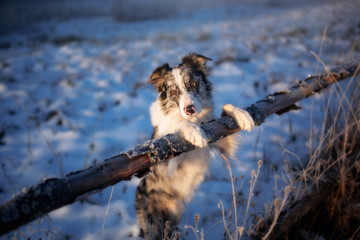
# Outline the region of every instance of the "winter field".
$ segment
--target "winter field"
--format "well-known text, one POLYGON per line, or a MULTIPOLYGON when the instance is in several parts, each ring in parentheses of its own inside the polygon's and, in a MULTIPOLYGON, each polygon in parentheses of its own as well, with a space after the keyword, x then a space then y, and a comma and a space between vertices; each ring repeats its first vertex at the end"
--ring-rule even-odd
MULTIPOLYGON (((146 83, 152 71, 158 66, 167 62, 172 66, 179 64, 182 56, 190 52, 195 52, 211 58, 209 79, 214 83, 216 112, 220 116, 222 104, 231 103, 240 107, 246 107, 269 94, 288 88, 309 75, 324 71, 324 66, 316 58, 314 54, 330 67, 360 58, 360 0, 291 3, 284 1, 265 1, 225 4, 213 3, 205 6, 171 8, 168 2, 164 9, 172 14, 150 15, 143 19, 121 19, 121 14, 94 14, 90 16, 51 18, 35 21, 11 31, 7 30, 0 35, 0 203, 4 203, 27 186, 36 184, 44 178, 59 177, 128 150, 150 138, 152 131, 149 115, 149 106, 156 97, 155 89, 146 83)), ((285 170, 287 163, 300 168, 309 156, 321 130, 329 96, 348 85, 348 80, 337 86, 300 102, 302 110, 268 118, 262 126, 241 134, 242 144, 235 159, 230 160, 232 175, 238 178, 236 188, 238 224, 248 230, 272 205, 273 200, 284 195, 284 189, 291 181, 285 170), (263 160, 247 210, 252 170, 258 171, 258 160, 263 160)), ((139 239, 134 206, 135 192, 139 179, 134 178, 130 181, 121 182, 100 192, 85 196, 75 203, 52 212, 44 217, 1 237, 7 239, 139 239)), ((223 239, 225 231, 220 201, 227 213, 231 212, 233 198, 230 177, 226 162, 215 152, 208 174, 186 209, 179 226, 183 239, 196 239, 194 232, 183 226, 195 224, 194 215, 199 214, 198 230, 203 230, 204 239, 223 239)), ((160 8, 161 4, 154 6, 146 1, 145 8, 149 10, 160 8)), ((138 12, 123 1, 125 11, 138 12)), ((108 9, 117 5, 107 0, 104 4, 108 9)))

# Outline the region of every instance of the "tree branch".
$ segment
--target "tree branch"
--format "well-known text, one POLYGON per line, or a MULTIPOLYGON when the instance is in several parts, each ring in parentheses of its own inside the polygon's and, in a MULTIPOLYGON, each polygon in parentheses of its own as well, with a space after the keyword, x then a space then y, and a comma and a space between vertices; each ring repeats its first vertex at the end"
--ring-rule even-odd
MULTIPOLYGON (((100 190, 108 186, 113 185, 120 181, 129 180, 134 176, 140 177, 147 173, 150 167, 157 164, 170 159, 182 153, 196 149, 193 145, 183 139, 179 133, 167 135, 157 139, 150 140, 125 153, 120 154, 105 160, 103 162, 82 170, 71 172, 64 177, 46 179, 37 185, 30 187, 25 191, 17 195, 11 200, 0 206, 0 235, 6 233, 19 227, 60 207, 73 203, 77 198, 86 193, 100 190)), ((318 92, 327 87, 331 84, 355 75, 359 73, 359 64, 351 64, 333 69, 329 72, 314 76, 311 76, 286 91, 274 93, 246 108, 254 120, 257 126, 261 125, 267 117, 275 113, 281 114, 292 109, 297 109, 295 103, 318 92)), ((225 116, 201 126, 211 143, 241 130, 231 117, 225 116)))

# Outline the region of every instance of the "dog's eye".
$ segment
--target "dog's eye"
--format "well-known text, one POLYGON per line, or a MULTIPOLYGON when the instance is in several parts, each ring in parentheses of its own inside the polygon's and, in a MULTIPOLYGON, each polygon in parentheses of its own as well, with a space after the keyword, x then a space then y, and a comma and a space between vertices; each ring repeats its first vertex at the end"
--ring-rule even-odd
POLYGON ((194 81, 192 81, 191 84, 192 87, 196 87, 197 85, 198 84, 194 81))
POLYGON ((177 94, 177 91, 176 90, 172 90, 171 89, 170 94, 173 95, 177 94))

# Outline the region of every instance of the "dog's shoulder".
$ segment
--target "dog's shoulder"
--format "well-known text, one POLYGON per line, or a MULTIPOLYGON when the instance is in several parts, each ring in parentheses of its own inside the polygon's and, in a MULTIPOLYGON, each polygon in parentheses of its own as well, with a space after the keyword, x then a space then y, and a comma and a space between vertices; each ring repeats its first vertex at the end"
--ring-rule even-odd
POLYGON ((158 99, 152 103, 150 107, 150 112, 151 122, 155 132, 153 133, 153 137, 159 137, 167 134, 176 132, 178 129, 178 123, 182 120, 180 116, 180 115, 174 112, 170 112, 167 114, 164 113, 161 108, 161 104, 159 100, 158 99))

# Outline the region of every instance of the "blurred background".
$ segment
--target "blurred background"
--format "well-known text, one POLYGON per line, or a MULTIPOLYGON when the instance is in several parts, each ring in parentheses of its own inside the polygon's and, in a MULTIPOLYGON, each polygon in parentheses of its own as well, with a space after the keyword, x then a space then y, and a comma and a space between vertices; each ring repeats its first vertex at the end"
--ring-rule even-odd
MULTIPOLYGON (((230 103, 240 107, 246 107, 274 92, 287 89, 309 75, 324 71, 324 65, 335 66, 360 58, 360 2, 356 0, 339 1, 233 0, 166 1, 162 0, 77 0, 0 0, 0 203, 4 203, 23 188, 37 183, 45 177, 59 177, 128 150, 150 138, 152 131, 148 108, 157 96, 156 91, 146 83, 152 71, 158 66, 167 62, 172 66, 179 64, 181 57, 190 52, 195 52, 211 58, 209 79, 213 82, 216 112, 219 117, 222 105, 230 103)), ((235 159, 231 161, 233 175, 243 180, 244 185, 238 184, 239 219, 244 219, 244 205, 247 201, 252 170, 256 170, 259 159, 263 162, 245 228, 260 216, 275 197, 281 196, 283 188, 288 182, 284 169, 284 161, 300 166, 309 156, 317 143, 327 107, 329 93, 314 96, 301 102, 303 110, 269 118, 262 126, 242 135, 242 146, 235 159)), ((84 198, 70 206, 66 206, 3 237, 5 239, 100 239, 136 239, 138 232, 134 207, 135 190, 139 179, 132 180, 115 185, 109 213, 105 214, 112 188, 84 198)), ((204 229, 206 239, 220 239, 224 234, 221 211, 217 206, 220 200, 230 212, 232 195, 229 173, 223 160, 216 154, 205 181, 188 206, 180 225, 185 239, 195 239, 194 234, 183 229, 184 224, 194 224, 193 217, 196 212, 201 216, 200 227, 204 229)))
POLYGON ((91 0, 80 0, 75 2, 68 0, 53 0, 49 1, 43 0, 1 0, 1 7, 0 12, 1 16, 1 33, 5 33, 33 23, 39 21, 54 19, 68 20, 72 18, 112 17, 117 21, 141 21, 151 19, 157 19, 173 17, 177 15, 182 11, 197 8, 205 8, 221 6, 225 5, 229 6, 241 4, 251 5, 276 6, 297 6, 307 4, 317 4, 330 1, 320 0, 314 2, 309 0, 301 1, 265 0, 228 0, 224 1, 218 0, 205 0, 193 1, 189 0, 177 1, 153 0, 147 0, 143 1, 137 0, 105 0, 101 1, 91 0))

